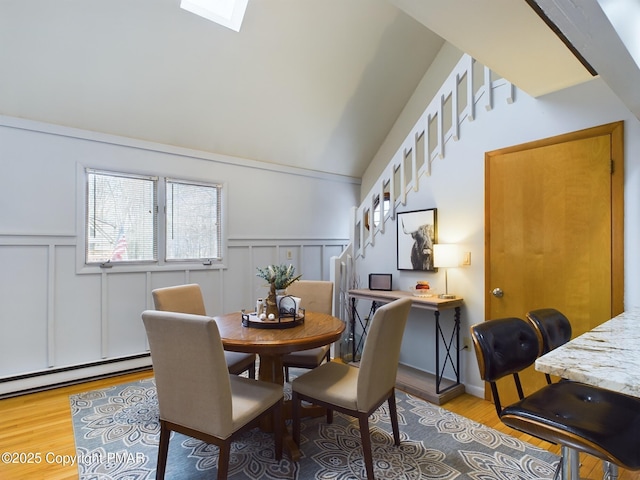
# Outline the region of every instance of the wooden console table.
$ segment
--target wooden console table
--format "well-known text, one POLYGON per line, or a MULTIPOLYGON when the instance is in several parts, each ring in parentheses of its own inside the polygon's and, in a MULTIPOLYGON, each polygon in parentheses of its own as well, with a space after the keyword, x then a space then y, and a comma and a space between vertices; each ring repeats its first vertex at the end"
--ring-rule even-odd
POLYGON ((358 342, 354 341, 352 347, 352 354, 354 361, 363 343, 367 332, 368 323, 362 319, 356 308, 356 300, 360 299, 372 302, 368 318, 372 318, 375 311, 380 305, 402 298, 412 298, 412 307, 433 312, 435 319, 435 349, 436 371, 435 375, 400 364, 398 369, 397 382, 397 387, 408 392, 426 399, 434 404, 441 404, 465 392, 464 385, 460 383, 460 308, 463 303, 463 299, 459 297, 452 299, 441 299, 436 296, 430 297, 423 297, 415 296, 411 292, 395 290, 389 291, 383 291, 364 289, 349 290, 352 311, 351 320, 351 332, 355 332, 356 320, 362 330, 362 336, 358 342), (440 311, 454 309, 454 323, 451 333, 448 337, 443 330, 440 319, 440 311), (455 377, 455 381, 444 378, 444 373, 449 366, 455 377), (444 347, 444 360, 440 366, 440 357, 441 347, 444 347))

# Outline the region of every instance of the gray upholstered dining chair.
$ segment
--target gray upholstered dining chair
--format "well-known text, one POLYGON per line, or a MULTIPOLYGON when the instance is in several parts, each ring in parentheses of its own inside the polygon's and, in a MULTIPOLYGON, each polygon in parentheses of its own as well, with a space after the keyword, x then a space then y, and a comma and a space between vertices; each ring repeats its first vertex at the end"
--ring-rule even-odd
MULTIPOLYGON (((329 281, 322 281, 300 280, 290 285, 286 290, 286 294, 301 298, 301 307, 308 311, 321 313, 332 314, 333 296, 333 282, 329 281)), ((331 344, 306 350, 289 353, 283 357, 283 363, 285 374, 285 380, 289 383, 289 368, 293 367, 311 369, 315 368, 324 361, 330 361, 330 350, 331 344)))
POLYGON ((372 319, 364 347, 359 367, 336 362, 328 362, 292 380, 293 425, 293 440, 300 445, 301 400, 307 401, 327 408, 327 420, 330 424, 333 419, 333 410, 358 418, 366 473, 368 480, 374 480, 373 462, 368 417, 387 400, 395 445, 399 446, 400 440, 395 395, 396 376, 403 334, 412 302, 411 298, 402 298, 378 308, 372 319))
POLYGON ((519 377, 520 372, 533 364, 542 352, 542 345, 539 335, 532 323, 515 317, 488 320, 470 327, 481 378, 489 383, 498 417, 505 425, 549 442, 561 445, 562 457, 560 464, 563 480, 579 479, 578 453, 582 452, 596 457, 604 461, 605 478, 611 480, 616 478, 618 465, 630 470, 640 470, 640 399, 597 387, 577 382, 567 381, 548 384, 531 394, 525 396, 519 377), (520 400, 505 407, 501 403, 497 382, 502 378, 512 376, 520 400))
MULTIPOLYGON (((167 311, 200 315, 206 315, 204 301, 201 289, 198 284, 188 284, 155 289, 152 292, 155 309, 161 311, 167 311)), ((255 378, 256 372, 256 354, 224 351, 229 372, 238 375, 247 371, 250 378, 255 378)))
POLYGON ((279 385, 230 374, 226 366, 223 347, 218 327, 214 319, 210 317, 172 312, 144 311, 142 317, 150 346, 159 406, 161 426, 156 479, 164 479, 171 431, 175 431, 219 447, 218 479, 227 479, 231 442, 238 433, 254 426, 261 417, 273 414, 275 441, 275 456, 278 461, 282 458, 283 436, 283 388, 279 385))

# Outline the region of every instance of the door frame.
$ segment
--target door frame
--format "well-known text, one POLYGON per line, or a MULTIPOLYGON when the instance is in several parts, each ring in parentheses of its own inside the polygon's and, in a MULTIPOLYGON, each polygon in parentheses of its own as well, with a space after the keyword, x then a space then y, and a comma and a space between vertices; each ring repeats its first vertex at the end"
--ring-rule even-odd
POLYGON ((603 125, 500 149, 485 153, 485 280, 485 318, 489 319, 490 313, 491 292, 489 291, 490 269, 491 261, 490 254, 489 201, 490 193, 489 177, 490 159, 495 156, 578 140, 606 135, 611 135, 611 166, 612 170, 611 179, 611 273, 611 318, 624 311, 624 121, 619 121, 603 125))

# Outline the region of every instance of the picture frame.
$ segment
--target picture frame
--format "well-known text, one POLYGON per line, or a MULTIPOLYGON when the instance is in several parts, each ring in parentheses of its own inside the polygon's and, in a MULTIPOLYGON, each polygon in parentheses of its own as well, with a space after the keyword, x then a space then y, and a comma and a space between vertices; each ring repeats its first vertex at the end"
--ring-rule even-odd
POLYGON ((434 266, 433 255, 433 244, 437 242, 437 208, 421 210, 397 213, 397 270, 432 271, 438 271, 434 266))
POLYGON ((392 274, 371 273, 369 276, 369 280, 368 284, 370 290, 391 291, 392 289, 392 274))

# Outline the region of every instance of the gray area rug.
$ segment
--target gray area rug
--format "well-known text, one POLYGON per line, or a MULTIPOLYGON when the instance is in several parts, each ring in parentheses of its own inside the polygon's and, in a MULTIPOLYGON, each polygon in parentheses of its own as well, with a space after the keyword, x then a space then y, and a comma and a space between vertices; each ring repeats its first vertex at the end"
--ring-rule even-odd
MULTIPOLYGON (((397 402, 402 445, 394 446, 386 403, 370 417, 375 474, 377 479, 473 479, 477 480, 500 479, 508 480, 551 479, 559 458, 555 455, 397 390, 397 402)), ((156 389, 153 378, 71 396, 70 400, 78 459, 80 480, 138 480, 155 478, 159 429, 156 389)), ((274 460, 272 435, 256 429, 247 432, 232 444, 229 479, 322 479, 341 480, 365 478, 357 421, 336 412, 333 424, 327 425, 324 417, 303 420, 301 441, 302 459, 292 463, 285 454, 281 462, 274 460)), ((216 478, 218 448, 175 433, 171 437, 166 479, 193 479, 216 478)))

